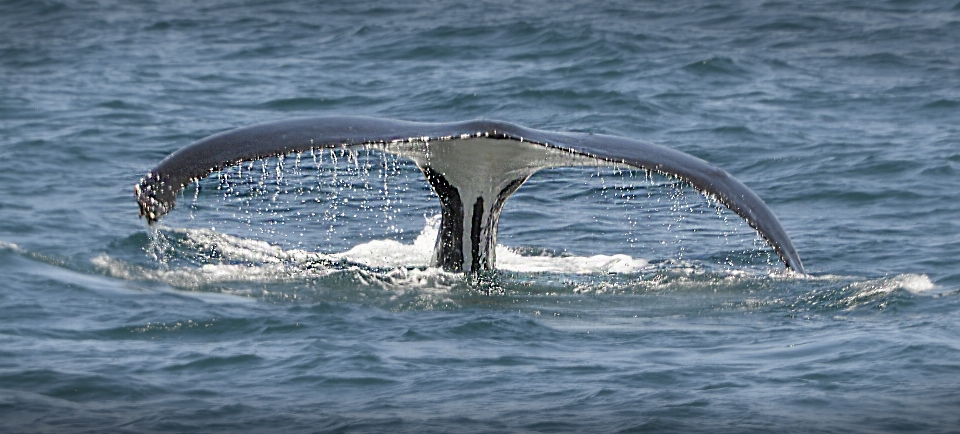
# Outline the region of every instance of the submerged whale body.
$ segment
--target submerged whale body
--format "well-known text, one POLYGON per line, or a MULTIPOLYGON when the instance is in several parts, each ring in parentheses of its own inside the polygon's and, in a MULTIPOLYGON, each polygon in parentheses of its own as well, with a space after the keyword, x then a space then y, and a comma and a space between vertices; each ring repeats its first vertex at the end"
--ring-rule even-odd
POLYGON ((142 216, 153 224, 174 207, 177 194, 187 185, 223 168, 246 161, 325 148, 366 146, 411 159, 416 163, 439 198, 441 205, 441 223, 432 263, 449 271, 473 273, 494 268, 499 216, 506 200, 535 172, 545 168, 575 166, 628 166, 676 178, 713 197, 746 220, 771 246, 788 268, 803 273, 803 265, 790 239, 772 211, 754 192, 723 170, 689 154, 649 143, 615 136, 541 131, 504 122, 483 120, 449 123, 423 123, 360 117, 316 117, 280 121, 239 128, 210 136, 174 152, 146 174, 134 188, 142 216))

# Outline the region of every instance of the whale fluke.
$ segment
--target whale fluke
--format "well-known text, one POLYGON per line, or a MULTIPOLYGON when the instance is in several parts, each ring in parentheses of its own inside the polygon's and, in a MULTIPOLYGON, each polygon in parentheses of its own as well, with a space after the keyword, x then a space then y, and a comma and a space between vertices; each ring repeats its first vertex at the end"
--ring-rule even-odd
POLYGON ((766 240, 788 268, 804 273, 803 265, 789 237, 772 211, 753 191, 723 170, 701 159, 666 147, 616 136, 540 131, 504 122, 483 120, 449 123, 423 123, 360 117, 316 117, 286 120, 239 128, 204 138, 173 153, 148 172, 134 188, 141 214, 151 225, 174 208, 177 194, 187 185, 221 169, 247 161, 325 148, 367 146, 411 159, 416 163, 439 198, 441 205, 441 224, 432 263, 449 271, 473 273, 494 268, 499 216, 505 202, 534 172, 545 168, 573 166, 628 166, 676 178, 713 197, 740 216, 766 240))

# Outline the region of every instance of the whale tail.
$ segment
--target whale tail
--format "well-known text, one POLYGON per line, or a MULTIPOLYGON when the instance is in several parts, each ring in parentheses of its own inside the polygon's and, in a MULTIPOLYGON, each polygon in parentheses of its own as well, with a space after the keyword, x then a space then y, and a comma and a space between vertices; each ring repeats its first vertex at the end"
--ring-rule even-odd
POLYGON ((746 220, 771 246, 788 268, 804 273, 803 265, 790 239, 774 214, 754 192, 721 169, 693 156, 654 144, 614 136, 538 131, 499 121, 474 121, 454 123, 421 123, 357 117, 321 117, 288 120, 241 128, 210 136, 173 153, 148 172, 134 188, 141 214, 151 225, 174 208, 177 194, 187 185, 223 168, 243 162, 292 153, 334 147, 368 146, 413 160, 439 198, 441 207, 441 222, 432 264, 448 271, 473 273, 496 268, 495 250, 500 214, 507 199, 534 173, 545 168, 575 166, 624 166, 650 171, 679 179, 713 197, 746 220))

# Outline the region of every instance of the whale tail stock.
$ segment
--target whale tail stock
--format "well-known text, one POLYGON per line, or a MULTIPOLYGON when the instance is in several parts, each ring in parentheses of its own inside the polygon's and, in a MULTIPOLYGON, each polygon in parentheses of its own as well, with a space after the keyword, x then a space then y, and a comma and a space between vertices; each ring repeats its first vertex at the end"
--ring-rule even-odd
POLYGON ((495 268, 495 250, 500 213, 506 200, 536 171, 547 168, 573 166, 625 166, 658 173, 685 181, 702 192, 712 196, 746 220, 771 246, 788 268, 803 273, 803 265, 790 239, 774 214, 754 192, 724 171, 698 158, 669 148, 626 138, 600 135, 540 131, 498 121, 472 121, 452 123, 422 123, 359 117, 318 117, 287 120, 239 128, 204 138, 173 153, 148 172, 134 188, 141 214, 152 224, 174 208, 177 194, 186 186, 220 169, 246 161, 325 148, 367 146, 414 160, 441 201, 441 223, 432 263, 448 271, 474 273, 495 268))

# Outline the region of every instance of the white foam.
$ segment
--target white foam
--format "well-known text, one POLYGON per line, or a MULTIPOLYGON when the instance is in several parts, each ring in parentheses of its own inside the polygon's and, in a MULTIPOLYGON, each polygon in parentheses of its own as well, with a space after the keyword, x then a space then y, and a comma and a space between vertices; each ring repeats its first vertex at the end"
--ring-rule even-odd
POLYGON ((186 235, 186 245, 200 251, 215 249, 224 260, 235 262, 264 263, 272 264, 291 261, 301 263, 336 259, 332 255, 296 249, 284 250, 280 247, 263 241, 232 236, 205 229, 191 229, 189 230, 172 230, 186 235))
POLYGON ((102 272, 112 277, 128 280, 150 280, 164 282, 180 288, 197 288, 207 285, 228 282, 279 282, 321 277, 330 274, 332 270, 301 268, 295 268, 282 264, 263 264, 259 265, 237 264, 206 264, 198 268, 165 268, 157 269, 142 267, 113 258, 105 254, 101 254, 91 260, 94 266, 102 272))
POLYGON ((932 282, 928 276, 924 274, 904 274, 888 279, 888 286, 897 289, 901 288, 912 293, 921 293, 930 291, 935 289, 936 285, 932 282))
MULTIPOLYGON (((183 235, 182 246, 196 252, 217 251, 218 260, 198 267, 170 267, 150 268, 127 263, 103 254, 92 259, 93 264, 107 275, 128 280, 151 280, 160 281, 182 288, 198 288, 206 285, 229 282, 279 282, 315 279, 348 270, 364 283, 399 292, 412 288, 432 288, 443 292, 462 281, 462 275, 429 267, 440 223, 440 215, 426 218, 424 228, 411 245, 392 240, 376 240, 360 244, 344 252, 327 254, 297 249, 287 250, 263 241, 232 236, 205 229, 164 229, 165 232, 183 235), (385 271, 372 272, 349 264, 356 264, 385 271)), ((649 266, 646 260, 633 258, 627 255, 563 256, 525 256, 505 246, 497 245, 498 268, 510 271, 529 273, 615 274, 637 272, 649 266)), ((160 234, 155 243, 167 243, 160 234)))
POLYGON ((882 294, 890 293, 901 289, 916 294, 921 294, 926 293, 936 288, 936 285, 931 281, 927 275, 909 274, 904 274, 896 276, 853 283, 850 287, 854 290, 854 294, 845 298, 845 302, 855 304, 858 300, 882 294))
MULTIPOLYGON (((502 245, 496 245, 497 269, 519 272, 532 273, 546 272, 584 274, 634 273, 650 266, 646 260, 633 258, 627 255, 565 256, 561 257, 545 256, 524 256, 510 248, 502 245)), ((355 246, 346 252, 330 255, 333 258, 343 259, 371 267, 382 268, 394 268, 427 267, 431 260, 440 222, 440 215, 426 218, 425 227, 412 244, 405 244, 392 240, 376 240, 355 246)))
POLYGON ((378 268, 417 267, 427 267, 430 263, 439 226, 440 216, 438 215, 426 219, 425 227, 412 244, 404 244, 394 240, 376 240, 358 245, 343 253, 331 255, 356 263, 378 268))
POLYGON ((545 272, 583 274, 621 274, 634 273, 649 267, 648 261, 641 259, 636 259, 624 254, 610 255, 598 255, 586 257, 578 256, 564 256, 560 257, 542 256, 522 256, 506 246, 497 245, 497 268, 505 270, 528 273, 541 273, 545 272))

